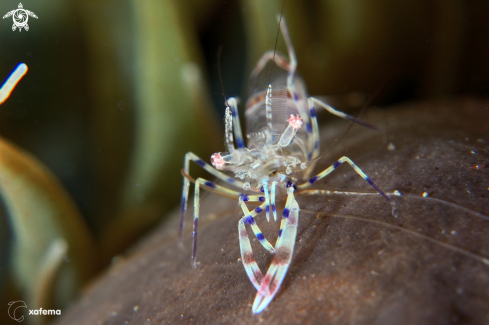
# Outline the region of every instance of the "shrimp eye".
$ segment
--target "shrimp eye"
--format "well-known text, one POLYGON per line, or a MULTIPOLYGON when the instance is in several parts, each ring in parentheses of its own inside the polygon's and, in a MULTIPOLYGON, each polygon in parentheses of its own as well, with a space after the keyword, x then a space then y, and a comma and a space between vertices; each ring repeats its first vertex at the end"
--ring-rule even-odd
POLYGON ((211 164, 217 169, 222 170, 225 164, 225 163, 222 157, 219 153, 216 153, 211 156, 211 164))

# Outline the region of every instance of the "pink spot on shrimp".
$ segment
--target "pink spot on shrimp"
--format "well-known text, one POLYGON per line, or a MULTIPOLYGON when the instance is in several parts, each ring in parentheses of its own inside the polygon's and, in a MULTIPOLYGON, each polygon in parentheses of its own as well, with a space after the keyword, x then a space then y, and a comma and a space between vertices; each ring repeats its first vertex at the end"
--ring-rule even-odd
POLYGON ((248 231, 244 230, 240 232, 240 237, 243 238, 247 238, 248 236, 247 232, 248 231))
POLYGON ((292 254, 291 250, 285 247, 282 247, 277 249, 273 259, 272 263, 278 265, 288 265, 290 261, 291 255, 292 254))
POLYGON ((260 289, 259 289, 258 293, 261 295, 269 295, 269 288, 268 288, 271 281, 272 280, 271 275, 267 274, 262 280, 260 289))
POLYGON ((224 160, 223 159, 219 153, 216 153, 211 156, 211 164, 216 168, 220 170, 222 170, 225 164, 224 160))
POLYGON ((255 262, 255 260, 253 254, 250 252, 248 252, 243 254, 243 263, 246 265, 248 265, 255 262))
POLYGON ((291 114, 288 120, 290 126, 295 129, 300 129, 303 123, 303 122, 302 118, 298 115, 291 114))

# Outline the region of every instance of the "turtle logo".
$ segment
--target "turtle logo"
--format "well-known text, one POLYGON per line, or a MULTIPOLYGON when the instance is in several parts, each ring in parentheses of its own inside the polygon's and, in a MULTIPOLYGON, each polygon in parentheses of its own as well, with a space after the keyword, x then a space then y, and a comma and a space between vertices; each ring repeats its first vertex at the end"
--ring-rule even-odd
POLYGON ((37 15, 36 15, 32 12, 28 10, 23 9, 23 5, 20 2, 17 9, 10 11, 3 16, 3 19, 7 18, 11 16, 13 17, 13 21, 12 30, 15 31, 18 27, 18 29, 20 33, 23 27, 27 32, 29 29, 29 27, 27 23, 28 21, 28 17, 30 16, 34 18, 38 19, 37 15))
POLYGON ((20 300, 16 301, 13 301, 8 303, 9 307, 8 309, 8 313, 9 317, 18 322, 22 322, 24 320, 24 316, 23 315, 18 318, 17 318, 15 314, 17 309, 20 308, 27 308, 27 306, 24 301, 20 300))

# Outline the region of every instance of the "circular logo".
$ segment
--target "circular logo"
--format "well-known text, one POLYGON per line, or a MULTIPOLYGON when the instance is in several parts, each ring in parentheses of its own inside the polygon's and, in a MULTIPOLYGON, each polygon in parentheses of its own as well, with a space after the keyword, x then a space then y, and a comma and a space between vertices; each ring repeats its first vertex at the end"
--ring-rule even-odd
POLYGON ((19 28, 22 28, 27 24, 28 20, 28 16, 27 12, 23 9, 17 9, 14 14, 13 17, 14 24, 19 28))
MULTIPOLYGON (((16 312, 18 308, 27 308, 27 306, 24 301, 20 300, 16 301, 13 301, 8 303, 9 307, 8 309, 8 313, 9 317, 18 322, 22 322, 24 320, 24 316, 22 315, 19 316, 21 317, 16 317, 16 312)), ((20 314, 20 312, 17 313, 20 314)))

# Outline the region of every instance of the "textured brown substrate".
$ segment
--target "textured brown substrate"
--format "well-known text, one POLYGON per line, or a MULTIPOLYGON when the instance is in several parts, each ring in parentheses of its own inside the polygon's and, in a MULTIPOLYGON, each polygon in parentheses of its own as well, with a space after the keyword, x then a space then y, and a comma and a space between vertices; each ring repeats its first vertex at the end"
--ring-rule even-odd
MULTIPOLYGON (((248 280, 240 260, 235 205, 233 201, 210 194, 204 198, 199 233, 198 266, 195 271, 190 264, 191 234, 186 232, 183 249, 178 245, 176 214, 99 279, 70 310, 66 311, 56 324, 252 324, 260 321, 272 324, 489 324, 489 267, 483 258, 489 259, 489 102, 466 99, 442 102, 409 104, 384 111, 371 111, 366 119, 387 130, 385 134, 355 126, 342 142, 322 159, 317 170, 327 167, 342 155, 347 155, 361 167, 382 189, 391 194, 397 189, 403 196, 391 196, 392 203, 379 196, 338 195, 302 196, 297 199, 301 208, 297 241, 291 266, 279 293, 263 313, 253 316, 251 308, 256 291, 248 280)), ((329 177, 315 184, 315 188, 368 192, 373 189, 347 166, 342 166, 329 177)), ((323 145, 324 150, 346 128, 344 124, 323 129, 323 145)), ((279 223, 267 223, 264 216, 256 218, 265 235, 273 243, 278 232, 279 223)), ((255 240, 252 244, 256 259, 264 272, 270 263, 271 257, 255 240)))

